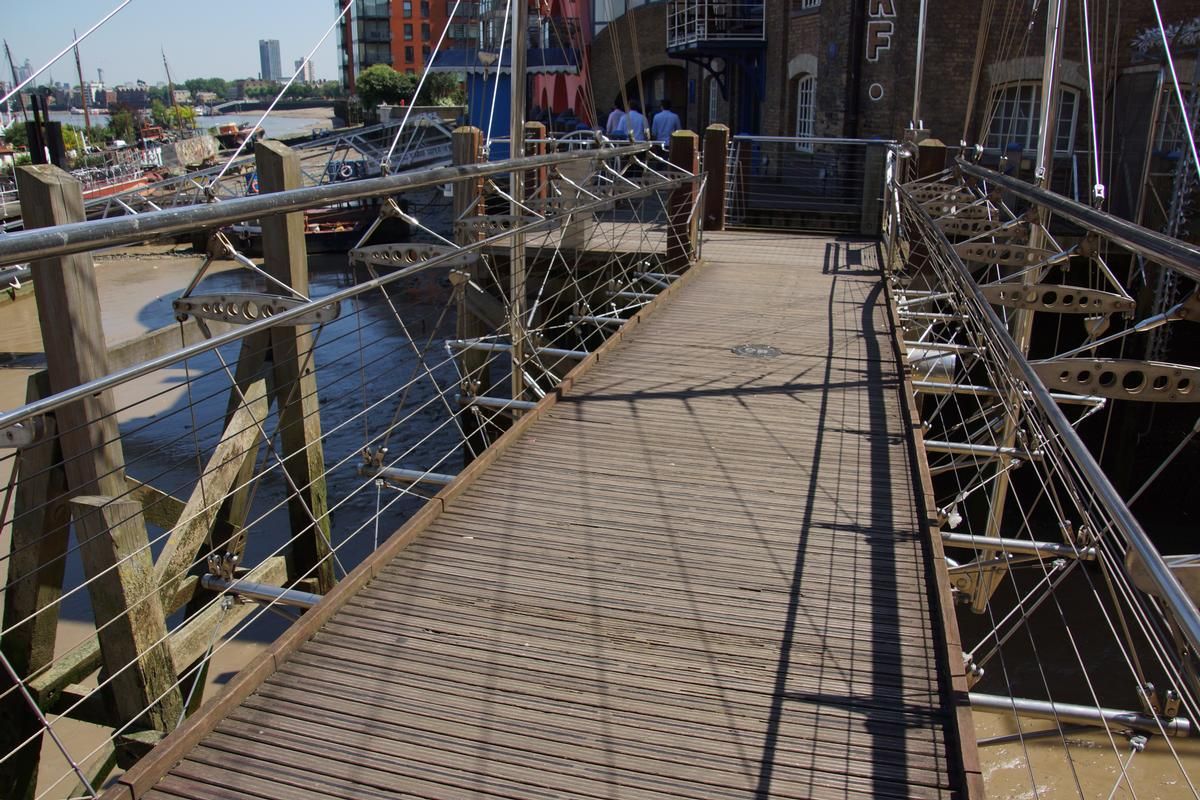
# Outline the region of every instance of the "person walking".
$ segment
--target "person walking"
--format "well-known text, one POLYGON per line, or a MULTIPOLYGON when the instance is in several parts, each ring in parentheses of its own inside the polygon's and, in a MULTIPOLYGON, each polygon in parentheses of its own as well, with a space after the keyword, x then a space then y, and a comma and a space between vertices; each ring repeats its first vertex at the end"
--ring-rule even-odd
POLYGON ((624 135, 632 135, 633 141, 640 142, 646 141, 647 137, 647 122, 646 118, 642 113, 640 105, 637 101, 629 102, 629 108, 625 115, 625 123, 621 132, 624 135))
POLYGON ((670 138, 673 133, 681 128, 681 122, 679 117, 672 109, 672 105, 670 99, 664 98, 661 102, 661 110, 655 114, 651 126, 652 138, 666 147, 669 142, 670 138))
POLYGON ((605 130, 607 136, 611 138, 616 138, 623 127, 625 113, 618 102, 614 102, 612 109, 607 119, 605 130))

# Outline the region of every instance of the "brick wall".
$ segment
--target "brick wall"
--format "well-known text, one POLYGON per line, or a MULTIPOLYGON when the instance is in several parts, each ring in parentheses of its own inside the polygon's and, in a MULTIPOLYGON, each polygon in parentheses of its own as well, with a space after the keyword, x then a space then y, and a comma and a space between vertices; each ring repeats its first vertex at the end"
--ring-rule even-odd
MULTIPOLYGON (((667 88, 677 112, 684 121, 690 119, 685 80, 687 62, 666 55, 666 12, 664 4, 651 4, 638 7, 607 25, 591 46, 590 67, 595 101, 599 108, 599 120, 606 120, 613 100, 620 97, 623 83, 627 84, 635 80, 639 68, 644 75, 662 67, 673 67, 681 71, 678 80, 670 82, 667 88), (621 63, 615 61, 613 49, 614 39, 621 63), (630 26, 636 33, 636 49, 630 26)), ((636 99, 631 92, 629 100, 636 99)), ((649 109, 650 117, 655 109, 649 109)))

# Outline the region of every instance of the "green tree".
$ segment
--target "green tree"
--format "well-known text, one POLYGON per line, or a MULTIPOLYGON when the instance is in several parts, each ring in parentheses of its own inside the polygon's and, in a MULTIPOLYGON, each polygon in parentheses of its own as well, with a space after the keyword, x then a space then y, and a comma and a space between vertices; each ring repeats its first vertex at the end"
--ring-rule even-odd
POLYGON ((8 145, 16 149, 23 148, 28 146, 28 137, 25 123, 21 122, 13 123, 9 128, 4 130, 3 137, 8 145))
POLYGON ((195 78, 185 81, 184 86, 195 95, 196 92, 205 91, 212 92, 223 98, 229 97, 231 88, 225 79, 215 78, 195 78))
POLYGON ((411 102, 415 92, 417 80, 414 76, 399 73, 387 64, 376 64, 363 71, 356 81, 357 92, 361 99, 364 107, 372 108, 382 103, 395 104, 411 102))
POLYGON ((150 111, 150 116, 155 125, 164 126, 168 125, 167 118, 167 108, 163 101, 155 97, 151 102, 150 111))
POLYGON ((453 73, 431 73, 426 76, 419 100, 420 104, 433 105, 440 104, 445 100, 454 96, 460 86, 460 79, 453 73))
POLYGON ((137 130, 137 120, 134 110, 126 104, 118 103, 110 106, 109 125, 109 131, 113 138, 121 139, 127 142, 135 141, 137 130))

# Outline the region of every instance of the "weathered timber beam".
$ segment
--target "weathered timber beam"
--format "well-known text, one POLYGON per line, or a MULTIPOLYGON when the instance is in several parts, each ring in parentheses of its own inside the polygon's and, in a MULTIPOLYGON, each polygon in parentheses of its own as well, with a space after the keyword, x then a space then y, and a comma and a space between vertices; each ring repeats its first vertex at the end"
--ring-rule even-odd
POLYGON ((220 499, 229 493, 246 457, 258 440, 260 426, 265 422, 268 412, 265 381, 260 379, 251 385, 245 396, 245 402, 233 416, 191 495, 179 515, 180 522, 172 530, 154 566, 154 574, 165 606, 169 597, 174 597, 178 584, 190 570, 202 545, 208 536, 221 505, 220 499))

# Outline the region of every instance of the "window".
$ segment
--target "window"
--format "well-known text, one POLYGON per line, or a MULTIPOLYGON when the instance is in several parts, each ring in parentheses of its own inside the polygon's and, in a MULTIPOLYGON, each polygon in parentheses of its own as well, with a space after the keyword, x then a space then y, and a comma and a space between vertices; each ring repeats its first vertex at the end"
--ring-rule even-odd
POLYGON ((792 11, 807 11, 819 8, 821 4, 821 0, 793 0, 792 5, 792 11))
MULTIPOLYGON (((810 138, 814 136, 815 98, 815 78, 811 75, 802 75, 795 80, 795 122, 794 135, 799 138, 810 138)), ((803 152, 812 152, 813 146, 811 142, 797 142, 796 149, 803 152)))
POLYGON ((411 17, 412 13, 412 5, 411 0, 404 0, 403 5, 403 17, 411 17))
POLYGON ((424 64, 429 65, 431 58, 431 48, 428 46, 422 46, 422 59, 424 64))
POLYGON ((420 14, 422 18, 428 18, 430 14, 430 5, 428 0, 422 0, 420 3, 420 14))
POLYGON ((719 116, 720 88, 718 80, 714 78, 710 78, 708 82, 708 104, 707 117, 709 125, 717 123, 719 116))
POLYGON ((405 46, 405 63, 409 64, 413 63, 414 59, 414 48, 411 46, 405 46))
POLYGON ((421 35, 422 41, 426 42, 430 41, 431 35, 430 25, 427 23, 423 23, 421 27, 421 35))
POLYGON ((404 24, 404 41, 413 41, 413 24, 404 24))
MULTIPOLYGON (((1018 149, 1031 151, 1037 148, 1041 108, 1041 83, 1020 83, 1002 87, 993 91, 986 147, 994 149, 1018 149)), ((1069 153, 1073 151, 1078 104, 1078 92, 1072 88, 1061 87, 1055 135, 1055 151, 1059 153, 1069 153)))

